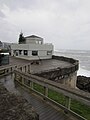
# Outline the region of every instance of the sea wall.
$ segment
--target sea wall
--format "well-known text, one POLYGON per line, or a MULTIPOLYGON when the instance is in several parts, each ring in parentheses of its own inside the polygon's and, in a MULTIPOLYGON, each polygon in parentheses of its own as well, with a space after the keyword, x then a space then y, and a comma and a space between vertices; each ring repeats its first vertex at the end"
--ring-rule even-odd
POLYGON ((52 58, 53 59, 55 59, 68 62, 73 64, 74 69, 77 70, 78 70, 79 66, 79 61, 72 58, 70 58, 62 56, 57 56, 53 55, 52 58))
POLYGON ((42 77, 47 78, 47 79, 61 83, 72 87, 75 88, 76 86, 77 75, 77 71, 79 67, 79 61, 72 58, 69 58, 61 56, 54 56, 53 54, 52 59, 56 59, 62 61, 68 62, 72 64, 72 65, 68 67, 62 68, 59 67, 51 70, 44 71, 34 74, 39 76, 42 77))

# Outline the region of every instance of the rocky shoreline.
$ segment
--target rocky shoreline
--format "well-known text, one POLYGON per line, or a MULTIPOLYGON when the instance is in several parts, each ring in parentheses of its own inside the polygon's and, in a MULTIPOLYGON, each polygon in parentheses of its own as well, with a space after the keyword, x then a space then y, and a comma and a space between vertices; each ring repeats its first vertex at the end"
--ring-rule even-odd
POLYGON ((90 92, 90 77, 82 76, 78 75, 80 76, 77 76, 77 80, 76 85, 79 89, 89 92, 90 92))

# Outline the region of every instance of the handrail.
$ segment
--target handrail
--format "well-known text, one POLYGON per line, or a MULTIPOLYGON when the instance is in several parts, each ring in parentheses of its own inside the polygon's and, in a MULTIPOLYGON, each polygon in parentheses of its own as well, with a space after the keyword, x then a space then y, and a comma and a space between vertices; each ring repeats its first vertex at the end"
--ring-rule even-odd
POLYGON ((27 71, 30 72, 30 62, 29 64, 25 64, 21 66, 22 65, 12 65, 2 68, 0 68, 0 77, 4 76, 5 75, 9 75, 7 74, 14 73, 12 72, 16 69, 18 69, 18 70, 23 68, 26 67, 27 69, 27 65, 28 67, 29 65, 28 70, 24 70, 26 73, 27 71))
POLYGON ((77 100, 81 102, 81 101, 85 104, 89 105, 90 107, 90 94, 83 91, 71 88, 66 87, 68 86, 62 85, 59 83, 57 83, 53 81, 46 79, 33 75, 26 73, 20 71, 14 70, 14 73, 20 75, 22 77, 27 79, 31 81, 39 84, 45 87, 55 90, 55 91, 63 93, 64 95, 77 100))
POLYGON ((16 70, 14 70, 14 76, 15 76, 14 80, 15 80, 25 87, 31 90, 42 97, 46 100, 54 105, 57 105, 55 106, 59 107, 65 111, 66 111, 71 114, 75 117, 82 120, 86 120, 85 118, 79 115, 70 109, 71 98, 81 102, 89 106, 90 106, 90 94, 83 91, 71 88, 66 87, 68 86, 62 85, 59 83, 57 83, 53 81, 39 77, 31 74, 16 70), (64 106, 58 103, 52 99, 48 97, 48 89, 54 90, 55 91, 59 93, 61 93, 66 97, 67 103, 66 101, 66 106, 64 106), (44 94, 42 94, 34 89, 33 87, 33 83, 39 84, 40 85, 44 87, 44 94), (27 81, 28 81, 28 84, 24 82, 27 81))

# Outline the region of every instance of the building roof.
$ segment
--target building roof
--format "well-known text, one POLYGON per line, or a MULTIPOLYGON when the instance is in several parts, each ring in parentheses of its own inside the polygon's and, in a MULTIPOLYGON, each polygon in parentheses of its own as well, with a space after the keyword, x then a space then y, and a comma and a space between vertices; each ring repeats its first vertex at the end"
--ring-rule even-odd
POLYGON ((27 36, 24 38, 39 38, 44 39, 40 37, 35 35, 30 35, 32 36, 27 36))

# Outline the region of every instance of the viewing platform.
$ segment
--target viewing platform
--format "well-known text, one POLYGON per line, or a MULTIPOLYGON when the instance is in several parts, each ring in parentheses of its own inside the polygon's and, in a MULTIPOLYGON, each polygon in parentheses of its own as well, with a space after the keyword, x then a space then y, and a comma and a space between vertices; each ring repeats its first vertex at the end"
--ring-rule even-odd
MULTIPOLYGON (((12 66, 18 66, 20 67, 27 65, 25 64, 30 64, 30 73, 33 74, 37 75, 38 76, 46 78, 50 80, 51 80, 64 84, 68 85, 74 88, 76 87, 77 72, 78 68, 78 63, 79 65, 78 61, 71 58, 61 57, 57 56, 53 56, 52 59, 42 60, 33 61, 21 59, 20 58, 12 57, 10 56, 9 60, 9 64, 7 65, 0 66, 0 68, 2 68, 12 66)), ((25 68, 23 67, 23 71, 24 70, 28 68, 25 68)))
MULTIPOLYGON (((24 87, 30 92, 31 90, 31 93, 34 93, 40 96, 43 100, 60 108, 66 113, 69 115, 70 114, 79 119, 85 120, 84 118, 71 110, 71 103, 73 99, 82 102, 87 105, 90 105, 90 98, 89 94, 76 89, 74 88, 76 87, 75 84, 76 83, 78 66, 79 65, 78 60, 75 60, 71 58, 68 58, 60 56, 52 56, 52 59, 42 60, 37 60, 31 61, 20 59, 21 58, 10 57, 10 61, 9 65, 0 66, 0 76, 4 77, 1 79, 2 82, 8 90, 10 90, 14 92, 14 89, 17 89, 16 85, 15 87, 15 82, 17 82, 21 87, 22 85, 23 91, 24 91, 24 87), (54 99, 55 96, 51 97, 50 96, 51 94, 49 93, 58 94, 57 96, 58 98, 59 93, 63 94, 64 99, 63 100, 63 105, 58 103, 54 99), (7 75, 5 78, 4 76, 9 74, 12 73, 10 79, 7 75), (10 89, 12 89, 13 86, 13 90, 10 89), (36 88, 40 87, 39 88, 39 89, 36 88), (41 91, 38 90, 41 89, 41 91), (7 83, 9 82, 10 84, 7 83), (13 81, 13 85, 12 83, 13 81)), ((44 120, 47 120, 47 118, 45 118, 47 110, 43 110, 42 107, 38 107, 39 109, 38 111, 37 106, 37 100, 35 105, 33 104, 33 100, 32 103, 32 107, 33 105, 38 112, 39 110, 43 113, 39 113, 40 117, 41 120, 42 117, 46 119, 44 120), (45 115, 43 116, 40 115, 45 115)), ((21 90, 21 94, 24 95, 27 100, 30 98, 30 103, 32 98, 30 93, 28 95, 29 96, 28 98, 27 98, 27 93, 23 94, 25 92, 22 92, 21 90)), ((48 117, 52 116, 53 117, 55 118, 56 117, 52 115, 52 112, 50 112, 50 116, 47 116, 48 117)), ((40 106, 41 106, 41 101, 39 105, 40 106)), ((56 120, 58 120, 59 115, 57 118, 56 120)), ((58 113, 57 113, 58 115, 60 114, 58 113)), ((67 118, 68 117, 64 118, 67 119, 67 118)))

